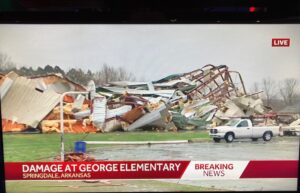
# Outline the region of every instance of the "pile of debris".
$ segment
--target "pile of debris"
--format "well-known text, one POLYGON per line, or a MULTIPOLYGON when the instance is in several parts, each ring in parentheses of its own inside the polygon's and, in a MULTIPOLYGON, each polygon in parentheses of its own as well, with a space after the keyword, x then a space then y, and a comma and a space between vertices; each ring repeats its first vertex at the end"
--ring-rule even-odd
MULTIPOLYGON (((68 153, 64 154, 64 161, 67 162, 82 162, 87 161, 85 162, 90 161, 96 161, 96 159, 92 156, 89 155, 85 153, 78 153, 70 152, 72 153, 68 153)), ((54 161, 61 161, 61 156, 59 155, 54 158, 54 161)))
POLYGON ((247 95, 241 76, 238 72, 233 71, 229 71, 228 67, 224 65, 219 66, 207 65, 202 68, 188 73, 178 74, 171 75, 157 81, 147 82, 130 82, 124 81, 116 82, 112 82, 108 85, 96 88, 98 93, 105 96, 108 101, 113 102, 120 102, 124 105, 133 105, 134 108, 123 114, 116 115, 113 123, 115 127, 106 124, 103 131, 110 131, 120 129, 126 131, 133 131, 139 129, 152 129, 175 130, 180 129, 185 130, 200 129, 204 129, 212 123, 216 125, 220 124, 232 117, 237 117, 264 114, 269 111, 263 104, 262 100, 252 95, 247 95), (133 119, 129 119, 133 115, 137 108, 141 109, 140 113, 133 119))
POLYGON ((218 125, 232 117, 236 117, 265 114, 271 110, 264 106, 262 100, 246 93, 241 75, 237 72, 231 71, 224 65, 219 66, 207 65, 202 68, 188 73, 174 74, 159 80, 150 82, 130 82, 126 81, 112 82, 103 86, 95 87, 93 81, 89 83, 88 88, 95 88, 94 92, 59 75, 55 74, 32 77, 23 77, 11 72, 1 78, 0 83, 2 107, 2 123, 4 132, 15 131, 24 131, 29 128, 36 128, 45 133, 60 132, 60 97, 64 96, 63 101, 63 127, 65 132, 73 133, 92 132, 130 131, 141 130, 164 130, 168 131, 200 129, 205 129, 209 124, 218 125), (79 94, 62 95, 70 91, 82 92, 79 94))

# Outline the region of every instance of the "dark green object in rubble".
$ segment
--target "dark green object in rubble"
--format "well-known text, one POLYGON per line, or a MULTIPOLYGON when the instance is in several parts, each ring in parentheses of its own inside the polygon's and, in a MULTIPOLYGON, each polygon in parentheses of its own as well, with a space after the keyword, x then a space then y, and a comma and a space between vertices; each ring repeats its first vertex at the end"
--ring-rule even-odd
POLYGON ((170 75, 166 77, 156 81, 152 81, 152 83, 155 83, 153 84, 158 83, 167 82, 168 81, 179 78, 184 75, 182 74, 172 74, 174 75, 170 75))
POLYGON ((186 86, 178 89, 181 90, 183 92, 188 92, 194 89, 195 87, 196 89, 196 85, 188 85, 190 86, 186 86))
POLYGON ((105 88, 99 86, 99 87, 96 88, 96 92, 102 92, 113 93, 113 91, 111 91, 105 88))
POLYGON ((202 117, 201 119, 191 118, 187 118, 183 115, 177 112, 172 112, 172 120, 176 126, 176 127, 181 129, 185 129, 185 130, 190 128, 191 129, 206 129, 206 125, 210 123, 206 121, 207 116, 202 117))

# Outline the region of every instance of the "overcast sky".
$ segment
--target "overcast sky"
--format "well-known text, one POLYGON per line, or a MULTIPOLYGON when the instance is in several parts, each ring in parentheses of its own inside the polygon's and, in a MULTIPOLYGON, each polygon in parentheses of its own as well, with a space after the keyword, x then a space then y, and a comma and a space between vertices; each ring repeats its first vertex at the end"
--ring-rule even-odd
POLYGON ((31 66, 35 68, 39 66, 52 65, 58 65, 65 70, 75 66, 84 69, 98 70, 104 63, 117 67, 123 66, 129 71, 135 74, 138 79, 155 80, 171 74, 191 71, 210 63, 216 65, 226 64, 232 70, 240 71, 247 87, 251 87, 254 81, 259 81, 266 76, 278 80, 291 77, 300 79, 300 25, 219 25, 210 25, 0 25, 0 52, 7 54, 19 66, 31 66), (278 48, 271 46, 271 38, 291 38, 291 46, 278 48))

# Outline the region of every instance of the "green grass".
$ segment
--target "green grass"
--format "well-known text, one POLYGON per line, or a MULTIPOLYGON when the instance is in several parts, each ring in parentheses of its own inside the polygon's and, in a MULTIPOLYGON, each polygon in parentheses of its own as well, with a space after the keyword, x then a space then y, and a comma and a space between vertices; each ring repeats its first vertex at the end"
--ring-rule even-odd
MULTIPOLYGON (((5 162, 32 161, 48 161, 55 156, 59 155, 60 149, 60 134, 4 134, 4 154, 5 162)), ((161 141, 166 140, 197 140, 201 139, 205 140, 209 139, 209 134, 205 131, 186 131, 184 132, 120 132, 108 133, 86 134, 65 134, 65 148, 66 152, 73 150, 74 142, 79 140, 94 141, 153 141, 157 140, 161 141)))
POLYGON ((211 191, 219 191, 219 190, 197 186, 178 184, 153 180, 112 180, 108 181, 101 181, 94 183, 86 183, 82 181, 6 181, 6 189, 7 193, 24 193, 41 192, 39 193, 47 192, 51 193, 52 192, 58 193, 65 192, 165 192, 188 192, 211 191))

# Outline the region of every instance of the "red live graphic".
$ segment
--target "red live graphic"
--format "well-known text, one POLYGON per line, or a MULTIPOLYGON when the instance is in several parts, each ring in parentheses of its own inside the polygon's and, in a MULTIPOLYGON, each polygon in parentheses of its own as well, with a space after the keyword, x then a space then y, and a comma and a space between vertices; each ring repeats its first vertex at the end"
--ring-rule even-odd
POLYGON ((290 45, 290 38, 272 38, 272 47, 289 47, 290 45))

